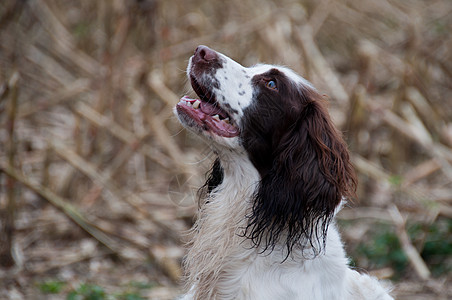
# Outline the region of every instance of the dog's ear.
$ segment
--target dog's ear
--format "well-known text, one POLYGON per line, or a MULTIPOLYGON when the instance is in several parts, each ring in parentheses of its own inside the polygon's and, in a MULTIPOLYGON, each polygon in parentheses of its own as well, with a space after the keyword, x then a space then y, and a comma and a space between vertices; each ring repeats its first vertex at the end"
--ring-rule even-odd
POLYGON ((335 209, 341 201, 342 197, 353 197, 356 187, 356 179, 346 145, 341 135, 333 125, 321 96, 313 92, 308 95, 304 95, 305 99, 297 112, 298 116, 291 126, 283 133, 278 141, 273 143, 271 168, 262 174, 260 184, 255 194, 252 212, 250 216, 246 234, 256 246, 260 245, 264 250, 273 249, 276 244, 285 243, 289 254, 297 243, 313 248, 318 253, 323 247, 329 222, 334 215, 335 209))

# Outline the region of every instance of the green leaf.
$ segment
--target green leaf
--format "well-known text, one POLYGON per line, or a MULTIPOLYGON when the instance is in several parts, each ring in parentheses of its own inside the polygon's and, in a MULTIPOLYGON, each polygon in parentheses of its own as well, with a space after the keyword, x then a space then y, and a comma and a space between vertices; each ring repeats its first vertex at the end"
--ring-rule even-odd
POLYGON ((66 284, 65 282, 53 280, 52 280, 39 284, 39 288, 41 291, 42 292, 48 294, 56 294, 60 293, 63 288, 66 284))

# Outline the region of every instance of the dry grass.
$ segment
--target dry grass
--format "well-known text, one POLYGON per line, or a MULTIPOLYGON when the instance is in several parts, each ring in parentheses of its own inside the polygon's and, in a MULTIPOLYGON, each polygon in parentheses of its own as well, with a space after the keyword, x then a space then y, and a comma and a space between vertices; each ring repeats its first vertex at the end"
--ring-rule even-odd
POLYGON ((210 1, 193 0, 175 1, 152 0, 78 1, 35 0, 23 1, 5 0, 0 3, 0 183, 1 232, 0 237, 0 297, 23 299, 49 299, 38 287, 44 279, 65 281, 65 287, 54 299, 62 298, 84 281, 104 286, 108 293, 123 291, 128 283, 136 281, 151 283, 157 287, 139 292, 153 299, 169 299, 178 293, 179 266, 183 253, 180 235, 190 226, 196 205, 193 194, 212 158, 209 148, 183 130, 172 115, 172 108, 183 93, 189 91, 184 72, 188 58, 198 44, 207 44, 246 65, 264 62, 288 65, 313 82, 330 100, 330 110, 338 127, 345 132, 360 177, 359 201, 343 211, 340 216, 350 254, 358 264, 378 276, 399 279, 394 292, 398 299, 446 299, 452 292, 450 285, 452 216, 452 3, 448 1, 344 0, 302 1, 288 0, 274 1, 252 0, 210 1), (390 245, 391 237, 395 237, 398 252, 405 261, 389 260, 376 263, 375 248, 390 245), (443 252, 425 252, 430 244, 443 252))

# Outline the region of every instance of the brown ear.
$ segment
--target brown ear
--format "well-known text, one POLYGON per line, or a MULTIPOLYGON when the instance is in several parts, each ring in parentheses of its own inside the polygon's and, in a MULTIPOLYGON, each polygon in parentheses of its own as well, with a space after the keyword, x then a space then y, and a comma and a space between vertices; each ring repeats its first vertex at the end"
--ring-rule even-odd
POLYGON ((340 134, 332 123, 323 101, 319 95, 314 93, 309 95, 309 99, 303 103, 296 123, 287 130, 272 150, 274 158, 270 170, 263 175, 258 189, 255 194, 253 208, 245 234, 253 241, 256 246, 261 245, 264 250, 271 249, 278 243, 285 242, 289 253, 300 241, 304 242, 320 251, 322 246, 320 239, 324 241, 327 229, 336 208, 343 197, 353 196, 356 188, 356 178, 349 157, 347 147, 340 134))

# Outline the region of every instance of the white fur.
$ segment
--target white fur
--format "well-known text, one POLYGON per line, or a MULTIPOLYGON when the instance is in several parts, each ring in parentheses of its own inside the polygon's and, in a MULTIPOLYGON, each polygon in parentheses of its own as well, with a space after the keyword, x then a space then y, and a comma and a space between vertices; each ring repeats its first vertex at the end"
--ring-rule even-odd
MULTIPOLYGON (((186 300, 196 299, 278 300, 288 299, 299 300, 386 300, 393 299, 385 288, 375 279, 357 272, 349 268, 347 258, 338 231, 334 222, 329 227, 324 251, 317 255, 313 254, 311 249, 295 249, 285 261, 287 251, 284 245, 276 246, 274 250, 261 253, 262 249, 252 247, 248 239, 242 236, 252 204, 251 199, 260 179, 259 174, 249 159, 238 138, 227 138, 214 136, 206 131, 205 135, 216 142, 213 146, 218 154, 224 171, 224 180, 211 194, 200 210, 197 221, 192 231, 193 236, 185 263, 189 276, 188 281, 191 286, 190 291, 181 299, 186 300)), ((217 70, 214 76, 220 81, 220 87, 214 90, 217 101, 222 105, 223 98, 238 113, 231 117, 238 123, 243 115, 243 110, 251 104, 253 91, 250 79, 255 75, 276 67, 292 80, 312 87, 310 83, 290 70, 282 67, 267 65, 259 65, 249 68, 245 68, 223 55, 219 54, 224 61, 223 68, 217 70), (243 95, 238 95, 237 90, 244 91, 243 95)), ((192 69, 189 63, 188 72, 192 69)))
MULTIPOLYGON (((227 157, 231 164, 223 166, 225 171, 225 180, 210 199, 209 207, 204 211, 200 213, 200 220, 197 225, 197 242, 190 252, 197 251, 196 255, 191 254, 193 260, 198 255, 206 257, 199 262, 205 265, 199 266, 203 272, 219 272, 218 281, 210 289, 215 289, 217 296, 210 299, 267 300, 287 299, 300 300, 315 300, 319 299, 330 300, 388 300, 393 298, 388 295, 386 289, 375 279, 352 270, 348 266, 348 260, 346 256, 335 224, 331 224, 328 231, 325 252, 315 257, 306 249, 304 254, 299 250, 295 250, 289 258, 282 263, 285 257, 285 248, 277 248, 271 252, 260 254, 260 250, 253 248, 237 234, 241 234, 240 229, 246 225, 244 216, 249 208, 249 198, 258 179, 258 173, 246 157, 227 157), (237 187, 246 187, 242 192, 237 187)), ((191 292, 181 299, 188 300, 195 299, 192 292, 199 287, 195 282, 191 292)))

